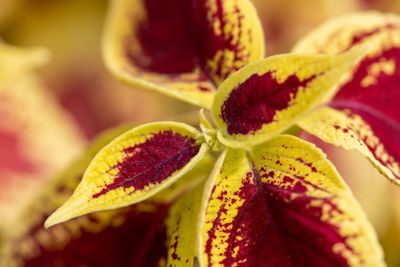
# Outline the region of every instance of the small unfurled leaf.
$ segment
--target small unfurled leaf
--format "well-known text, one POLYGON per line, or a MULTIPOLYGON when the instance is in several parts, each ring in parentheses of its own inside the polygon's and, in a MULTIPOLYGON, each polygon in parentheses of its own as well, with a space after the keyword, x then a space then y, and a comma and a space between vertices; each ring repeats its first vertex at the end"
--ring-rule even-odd
POLYGON ((350 79, 340 84, 338 93, 329 105, 338 112, 329 111, 329 117, 325 119, 321 117, 323 110, 300 123, 303 128, 327 142, 342 147, 360 150, 393 182, 400 185, 400 111, 398 104, 400 97, 400 39, 400 16, 370 12, 368 13, 358 13, 331 20, 322 25, 296 45, 294 51, 309 53, 330 53, 335 54, 366 43, 371 44, 372 48, 361 62, 348 73, 350 79), (334 135, 347 136, 343 139, 338 138, 334 135), (352 134, 356 141, 350 141, 352 134), (355 146, 349 146, 349 142, 353 142, 355 146), (318 122, 310 122, 314 118, 318 122), (361 147, 367 147, 367 152, 361 147), (313 128, 310 124, 313 124, 317 128, 313 128), (355 145, 358 141, 362 145, 355 145))
POLYGON ((342 77, 362 56, 365 52, 365 48, 359 48, 337 56, 315 55, 302 55, 290 54, 273 56, 248 65, 232 75, 220 86, 215 96, 212 108, 212 115, 219 128, 218 136, 221 142, 230 147, 244 147, 262 143, 282 132, 291 126, 301 117, 317 106, 330 99, 336 91, 334 86, 342 77))
POLYGON ((103 52, 107 66, 116 75, 127 82, 144 87, 160 91, 166 94, 203 107, 210 107, 216 86, 232 73, 249 63, 264 57, 264 41, 262 28, 252 3, 248 0, 232 0, 228 1, 216 0, 199 1, 195 0, 166 0, 162 1, 150 0, 121 0, 111 2, 103 43, 103 52))
POLYGON ((96 211, 116 208, 133 204, 148 198, 166 187, 186 173, 203 158, 207 150, 207 145, 200 140, 200 132, 193 128, 182 123, 166 122, 150 123, 133 129, 123 134, 101 150, 92 161, 79 185, 69 200, 46 221, 46 227, 85 214, 96 211))
POLYGON ((196 255, 195 249, 197 233, 196 227, 199 215, 204 186, 204 182, 198 185, 191 191, 177 201, 170 209, 168 217, 166 221, 168 248, 167 267, 178 267, 185 266, 192 267, 194 258, 196 255))
POLYGON ((375 234, 365 215, 334 167, 326 158, 324 154, 312 144, 290 135, 280 135, 261 146, 253 148, 247 156, 244 150, 229 150, 222 155, 206 186, 199 224, 201 234, 198 246, 201 266, 384 266, 382 253, 375 234))
POLYGON ((106 131, 97 137, 82 157, 80 157, 54 180, 46 185, 26 208, 19 219, 14 222, 12 229, 8 229, 4 242, 4 246, 0 250, 0 266, 55 266, 59 265, 64 266, 156 266, 161 262, 165 262, 166 255, 164 222, 169 204, 165 202, 161 203, 150 200, 130 207, 99 212, 77 218, 66 223, 57 225, 47 230, 43 229, 43 224, 47 217, 69 198, 80 181, 85 171, 92 159, 103 146, 122 133, 132 127, 126 126, 121 126, 106 131), (107 251, 107 253, 98 253, 102 251, 107 251))

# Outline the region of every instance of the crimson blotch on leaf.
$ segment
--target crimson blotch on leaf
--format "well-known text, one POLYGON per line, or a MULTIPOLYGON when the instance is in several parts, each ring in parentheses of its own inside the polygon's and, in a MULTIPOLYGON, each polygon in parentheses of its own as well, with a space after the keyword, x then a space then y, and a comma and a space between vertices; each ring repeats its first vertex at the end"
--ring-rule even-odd
POLYGON ((262 28, 255 9, 250 0, 206 0, 202 1, 194 0, 120 0, 111 2, 103 40, 103 53, 105 61, 110 70, 122 79, 132 84, 156 90, 199 106, 209 108, 218 85, 222 82, 232 73, 251 62, 255 61, 264 57, 264 40, 262 28))
POLYGON ((186 173, 198 163, 205 155, 207 148, 206 144, 202 144, 200 132, 193 128, 184 124, 169 122, 159 122, 141 126, 125 133, 114 140, 100 151, 92 161, 84 175, 82 181, 75 191, 73 195, 62 208, 58 209, 47 221, 47 225, 64 221, 70 218, 96 211, 116 208, 136 203, 149 197, 168 186, 186 173))
POLYGON ((198 250, 201 266, 285 266, 377 266, 381 264, 381 251, 376 245, 376 237, 364 214, 347 187, 325 155, 313 145, 293 136, 281 135, 260 146, 255 147, 249 151, 228 149, 221 155, 212 175, 207 182, 204 201, 199 220, 200 229, 198 250))

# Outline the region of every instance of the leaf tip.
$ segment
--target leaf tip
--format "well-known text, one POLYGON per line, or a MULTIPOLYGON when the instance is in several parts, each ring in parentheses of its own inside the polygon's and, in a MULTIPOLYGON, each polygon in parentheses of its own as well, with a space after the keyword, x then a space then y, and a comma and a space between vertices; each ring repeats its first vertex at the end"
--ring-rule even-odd
POLYGON ((65 221, 65 219, 62 219, 62 216, 60 216, 58 210, 52 214, 48 217, 44 223, 44 228, 47 229, 48 229, 53 226, 60 223, 65 221))
POLYGON ((44 223, 44 228, 47 229, 57 224, 62 223, 69 220, 85 214, 89 212, 82 212, 82 209, 79 207, 82 207, 81 203, 75 203, 68 201, 67 201, 47 218, 47 219, 44 223))

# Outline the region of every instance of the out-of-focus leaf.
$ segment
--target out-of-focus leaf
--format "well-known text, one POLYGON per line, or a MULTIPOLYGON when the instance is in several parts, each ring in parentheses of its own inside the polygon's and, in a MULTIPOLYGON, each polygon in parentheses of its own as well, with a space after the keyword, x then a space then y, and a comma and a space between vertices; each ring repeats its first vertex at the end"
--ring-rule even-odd
MULTIPOLYGON (((100 42, 106 9, 109 1, 103 0, 72 1, 66 0, 41 2, 38 4, 35 0, 9 1, 18 2, 18 8, 6 25, 0 25, 0 35, 12 43, 27 46, 34 44, 43 45, 51 51, 52 57, 51 63, 40 69, 40 73, 49 89, 55 94, 58 101, 73 118, 87 138, 91 140, 97 134, 104 129, 124 123, 133 122, 139 124, 146 122, 169 118, 183 109, 187 112, 187 105, 174 99, 170 99, 158 93, 146 90, 141 90, 119 81, 113 77, 105 67, 101 55, 101 47, 100 42)), ((1 14, 3 10, 3 3, 10 0, 1 0, 1 14)))
MULTIPOLYGON (((141 203, 132 206, 110 211, 105 211, 81 217, 50 229, 46 230, 39 224, 31 228, 29 232, 11 241, 5 240, 5 252, 0 262, 1 266, 89 266, 159 266, 165 261, 166 253, 164 220, 169 206, 141 203)), ((42 224, 49 213, 39 215, 42 224)), ((32 216, 39 217, 38 214, 30 213, 32 216)))
POLYGON ((196 255, 195 249, 197 233, 196 227, 200 210, 202 196, 203 194, 204 183, 200 183, 200 184, 177 201, 171 208, 166 222, 167 230, 168 250, 167 267, 193 266, 193 260, 196 255))
POLYGON ((198 245, 201 266, 362 266, 384 266, 382 253, 375 234, 365 215, 332 165, 323 153, 312 144, 290 135, 280 135, 261 146, 253 148, 248 156, 244 150, 229 150, 220 157, 219 163, 207 183, 200 221, 201 237, 198 245))
POLYGON ((326 19, 358 10, 362 10, 371 9, 371 7, 367 7, 368 3, 374 2, 393 1, 391 0, 304 0, 300 1, 294 0, 252 0, 262 21, 264 31, 267 39, 266 52, 267 55, 273 55, 281 53, 285 53, 291 49, 293 45, 300 38, 305 35, 317 25, 326 19))
POLYGON ((219 127, 218 136, 221 142, 230 147, 244 147, 262 143, 292 126, 300 117, 305 115, 312 109, 328 100, 336 91, 334 86, 342 77, 361 57, 365 52, 365 48, 358 48, 338 56, 310 55, 279 55, 267 58, 248 65, 232 75, 220 86, 215 96, 212 108, 212 116, 219 127))
POLYGON ((130 130, 114 140, 97 154, 89 166, 81 182, 69 200, 46 221, 46 227, 56 224, 81 215, 96 211, 116 208, 133 204, 148 198, 171 184, 195 166, 204 156, 207 151, 207 145, 202 141, 200 132, 194 128, 181 123, 169 122, 158 122, 144 125, 130 130))
POLYGON ((13 224, 18 213, 37 192, 46 181, 67 164, 82 151, 84 141, 72 119, 56 103, 54 98, 32 74, 20 73, 19 79, 13 79, 0 93, 0 204, 0 232, 7 229, 4 234, 10 232, 9 227, 13 224))
POLYGON ((328 21, 302 40, 295 46, 294 51, 309 53, 328 53, 335 54, 366 43, 371 44, 372 48, 364 59, 349 73, 350 79, 340 85, 338 93, 329 105, 338 111, 336 119, 328 118, 322 121, 321 114, 311 115, 319 121, 314 124, 321 128, 317 129, 306 123, 312 118, 300 123, 304 129, 317 136, 329 143, 347 148, 359 150, 369 158, 390 181, 400 185, 400 113, 397 102, 400 98, 400 85, 398 81, 400 77, 400 17, 396 15, 382 14, 374 12, 349 15, 328 21), (360 142, 360 145, 349 147, 348 142, 352 134, 355 138, 354 142, 360 142), (347 135, 347 139, 340 139, 336 136, 340 132, 347 135), (367 147, 366 151, 360 147, 367 147))
POLYGON ((399 16, 394 14, 388 14, 377 12, 358 12, 336 17, 329 19, 311 32, 299 40, 295 45, 292 50, 297 53, 302 53, 337 54, 347 50, 354 46, 367 43, 370 47, 369 52, 370 55, 378 54, 387 48, 391 48, 399 42, 395 36, 395 32, 399 31, 399 16))
POLYGON ((210 107, 216 86, 232 73, 249 63, 264 57, 264 41, 262 29, 256 12, 250 0, 207 0, 203 1, 193 0, 184 1, 180 0, 166 0, 162 1, 148 0, 122 0, 111 2, 103 40, 103 52, 106 64, 113 73, 122 79, 130 83, 151 89, 157 90, 169 95, 202 107, 210 107))
POLYGON ((43 229, 43 224, 47 217, 69 198, 80 181, 86 169, 99 150, 119 135, 132 127, 127 125, 114 128, 106 131, 97 137, 88 148, 85 154, 68 167, 60 176, 47 186, 43 190, 31 205, 29 205, 15 226, 18 230, 4 240, 5 245, 0 254, 0 266, 53 266, 57 265, 64 266, 88 265, 105 266, 136 266, 158 266, 158 262, 165 262, 166 250, 164 246, 165 234, 163 223, 166 215, 168 204, 152 201, 116 210, 99 212, 72 220, 63 224, 57 225, 48 230, 43 229), (99 253, 99 251, 107 251, 107 253, 99 253))
POLYGON ((27 72, 31 70, 36 67, 41 66, 47 63, 50 58, 50 54, 48 50, 44 48, 34 47, 25 48, 17 47, 5 44, 0 39, 0 90, 4 89, 8 82, 12 81, 14 79, 19 78, 27 72))

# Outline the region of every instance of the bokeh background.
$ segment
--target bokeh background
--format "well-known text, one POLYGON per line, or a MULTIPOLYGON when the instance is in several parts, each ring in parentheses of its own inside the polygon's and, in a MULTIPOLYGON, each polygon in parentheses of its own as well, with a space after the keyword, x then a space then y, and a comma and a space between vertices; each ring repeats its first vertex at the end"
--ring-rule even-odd
MULTIPOLYGON (((107 72, 102 61, 100 47, 102 27, 107 8, 107 0, 0 0, 0 39, 9 44, 20 46, 39 46, 48 48, 52 56, 49 63, 20 78, 0 91, 0 250, 14 242, 29 221, 24 215, 36 199, 69 164, 83 153, 90 142, 104 129, 125 123, 136 124, 159 120, 174 120, 197 124, 198 108, 157 93, 123 84, 107 72)), ((323 143, 306 133, 301 133, 302 137, 310 140, 320 146, 334 163, 355 194, 376 229, 385 252, 387 264, 391 266, 400 266, 400 188, 396 188, 380 175, 365 158, 356 152, 345 151, 323 143)), ((328 18, 355 11, 366 10, 400 13, 400 0, 253 0, 263 24, 265 33, 267 55, 289 52, 299 38, 328 18)), ((24 253, 15 265, 25 265, 33 254, 24 253)), ((25 244, 18 244, 17 248, 23 252, 25 244)), ((59 245, 58 250, 62 252, 65 247, 59 245)))

